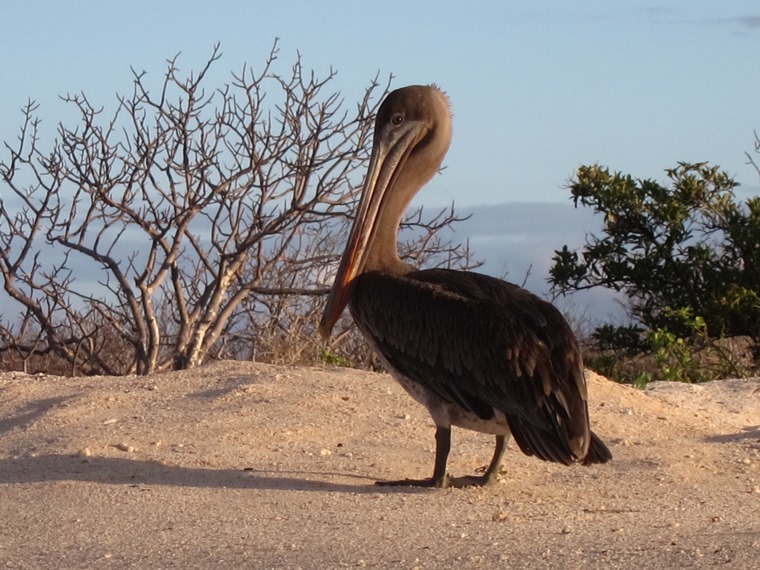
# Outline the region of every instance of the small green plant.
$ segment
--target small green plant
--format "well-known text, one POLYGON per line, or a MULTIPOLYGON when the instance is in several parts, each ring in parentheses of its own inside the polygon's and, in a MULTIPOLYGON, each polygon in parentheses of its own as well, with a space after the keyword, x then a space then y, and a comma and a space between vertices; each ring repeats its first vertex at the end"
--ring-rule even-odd
POLYGON ((647 336, 658 366, 658 371, 664 380, 683 382, 701 382, 709 379, 708 375, 703 372, 695 351, 706 344, 709 338, 706 324, 703 318, 699 316, 692 316, 692 310, 688 307, 677 309, 667 309, 662 318, 673 323, 673 330, 690 330, 690 336, 685 338, 678 335, 671 330, 661 327, 649 332, 647 336))
POLYGON ((335 352, 328 347, 324 347, 319 351, 318 361, 323 364, 342 367, 353 367, 351 360, 335 352))
POLYGON ((632 384, 635 389, 645 390, 649 384, 652 380, 652 374, 648 372, 642 372, 633 380, 632 384))

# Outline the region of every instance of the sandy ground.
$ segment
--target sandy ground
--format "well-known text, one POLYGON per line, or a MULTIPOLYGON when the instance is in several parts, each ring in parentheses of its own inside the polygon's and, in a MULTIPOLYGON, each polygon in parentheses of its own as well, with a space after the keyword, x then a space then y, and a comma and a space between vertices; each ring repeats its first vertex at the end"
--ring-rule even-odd
MULTIPOLYGON (((760 379, 723 381, 697 386, 658 384, 644 393, 589 374, 593 427, 608 443, 616 458, 608 465, 566 468, 525 457, 511 444, 500 483, 488 488, 434 490, 375 487, 374 479, 429 476, 433 460, 433 426, 426 413, 387 376, 337 368, 289 368, 223 361, 189 372, 142 377, 67 378, 0 374, 0 568, 523 568, 760 568, 760 379)), ((450 469, 455 476, 471 473, 488 463, 492 450, 491 436, 455 430, 450 469)))

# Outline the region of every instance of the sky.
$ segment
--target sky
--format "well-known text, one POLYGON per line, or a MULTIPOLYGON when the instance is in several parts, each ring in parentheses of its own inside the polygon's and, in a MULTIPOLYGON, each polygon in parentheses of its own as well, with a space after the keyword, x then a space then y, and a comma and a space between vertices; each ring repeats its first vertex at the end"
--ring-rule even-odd
MULTIPOLYGON (((168 1, 80 2, 11 2, 4 4, 0 36, 3 78, 0 82, 0 140, 13 141, 21 123, 20 109, 30 98, 39 102, 43 136, 54 136, 56 123, 75 118, 58 95, 84 92, 93 103, 113 112, 117 94, 131 93, 133 68, 160 83, 168 59, 178 54, 181 71, 199 70, 219 42, 223 56, 212 69, 207 86, 221 87, 245 64, 260 68, 277 37, 280 57, 274 69, 286 75, 299 53, 305 67, 324 77, 332 69, 339 72, 332 85, 351 107, 374 78, 394 75, 392 86, 435 83, 449 94, 454 116, 454 139, 441 174, 433 179, 416 201, 431 206, 455 205, 475 212, 475 218, 462 228, 470 233, 476 251, 487 252, 489 273, 501 274, 506 270, 518 283, 527 267, 548 267, 547 253, 565 243, 581 245, 590 217, 579 214, 572 220, 573 209, 530 209, 525 203, 569 204, 568 181, 579 166, 596 163, 643 178, 665 179, 664 171, 681 161, 718 163, 741 184, 739 197, 760 193, 759 175, 747 162, 746 152, 752 151, 755 130, 760 131, 760 71, 756 60, 760 41, 760 4, 755 0, 680 0, 483 2, 343 1, 168 1), (504 236, 484 235, 483 227, 504 218, 504 236), (524 253, 540 242, 543 259, 526 258, 524 253)), ((540 271, 531 278, 536 290, 546 289, 540 271)))
POLYGON ((454 140, 443 171, 419 197, 426 204, 488 205, 514 201, 568 201, 567 182, 579 165, 597 163, 643 178, 664 179, 664 170, 681 161, 709 161, 723 167, 743 185, 741 192, 758 193, 758 177, 743 154, 753 148, 754 130, 760 128, 760 74, 755 57, 760 43, 760 5, 754 0, 693 1, 547 1, 424 2, 272 1, 137 1, 123 2, 15 2, 4 5, 0 49, 4 56, 0 96, 0 139, 13 140, 20 124, 20 107, 30 98, 40 102, 39 114, 52 137, 56 122, 67 117, 68 109, 56 96, 83 91, 91 100, 113 111, 117 94, 131 92, 131 66, 160 81, 167 59, 179 53, 181 69, 199 69, 219 41, 223 57, 215 66, 209 84, 221 86, 245 63, 260 67, 276 37, 280 42, 279 70, 286 73, 299 52, 305 66, 324 76, 331 67, 339 72, 334 85, 353 104, 375 76, 395 75, 393 86, 435 83, 449 93, 454 115, 454 140))

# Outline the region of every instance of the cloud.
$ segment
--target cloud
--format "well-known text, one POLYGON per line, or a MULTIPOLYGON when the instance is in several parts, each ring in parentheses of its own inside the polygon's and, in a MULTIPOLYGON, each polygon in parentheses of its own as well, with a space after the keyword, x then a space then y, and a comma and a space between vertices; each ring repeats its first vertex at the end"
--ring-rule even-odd
POLYGON ((692 13, 687 14, 682 10, 671 6, 652 5, 638 8, 634 10, 652 22, 697 25, 709 25, 733 28, 734 33, 742 33, 751 32, 760 29, 760 13, 734 16, 724 16, 716 17, 696 15, 692 13))
POLYGON ((732 24, 738 24, 746 30, 753 30, 760 29, 760 14, 758 15, 752 15, 740 16, 729 18, 723 19, 723 21, 732 24))
MULTIPOLYGON (((565 245, 572 249, 579 248, 584 244, 587 233, 599 232, 603 221, 588 208, 575 208, 569 201, 562 203, 506 203, 482 207, 458 208, 457 213, 461 215, 472 214, 469 219, 456 225, 457 238, 461 239, 467 237, 476 259, 483 260, 484 264, 478 271, 515 282, 547 299, 550 293, 547 281, 554 253, 565 245)), ((620 305, 621 295, 600 288, 575 294, 557 301, 560 307, 594 321, 615 322, 623 320, 623 311, 620 305)))

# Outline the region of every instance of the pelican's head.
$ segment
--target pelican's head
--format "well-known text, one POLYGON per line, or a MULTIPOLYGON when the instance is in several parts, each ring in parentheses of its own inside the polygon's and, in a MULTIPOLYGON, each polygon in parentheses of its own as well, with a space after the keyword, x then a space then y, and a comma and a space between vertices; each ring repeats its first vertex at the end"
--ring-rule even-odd
POLYGON ((376 118, 372 154, 355 219, 319 328, 321 336, 328 338, 334 324, 343 312, 351 293, 353 280, 368 267, 381 267, 385 258, 395 255, 396 232, 402 215, 414 195, 439 169, 451 141, 451 114, 447 96, 438 87, 414 85, 398 89, 390 93, 381 104, 376 118))

